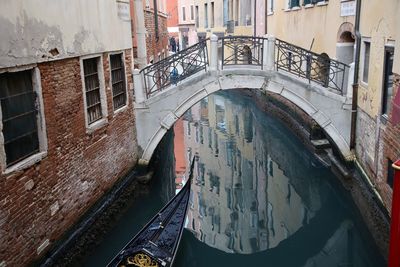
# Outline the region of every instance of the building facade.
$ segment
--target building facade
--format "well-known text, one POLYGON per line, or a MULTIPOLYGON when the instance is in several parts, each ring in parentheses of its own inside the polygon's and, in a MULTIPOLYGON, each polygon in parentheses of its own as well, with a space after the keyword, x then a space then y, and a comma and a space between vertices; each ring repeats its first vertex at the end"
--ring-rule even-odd
POLYGON ((136 68, 143 68, 149 64, 154 63, 168 56, 168 41, 167 18, 167 7, 166 0, 158 0, 154 1, 148 0, 130 0, 132 18, 132 33, 135 61, 137 64, 136 68))
POLYGON ((360 64, 358 76, 358 104, 356 140, 356 156, 358 162, 380 195, 384 204, 390 213, 391 207, 392 190, 394 173, 391 164, 397 160, 400 156, 399 106, 400 98, 398 94, 399 80, 399 51, 399 43, 400 33, 397 26, 400 21, 397 16, 400 11, 400 5, 398 1, 385 0, 380 2, 362 2, 360 17, 360 33, 361 37, 360 48, 360 64))
POLYGON ((199 38, 204 38, 208 37, 212 34, 219 36, 231 35, 262 36, 265 34, 265 1, 255 0, 222 0, 218 1, 200 0, 194 0, 195 18, 195 26, 196 26, 199 38))
POLYGON ((169 37, 172 37, 177 38, 179 34, 179 27, 178 29, 179 20, 178 15, 179 17, 178 10, 178 0, 171 0, 167 1, 167 26, 169 37))
POLYGON ((195 24, 195 11, 194 0, 178 0, 179 28, 179 43, 181 49, 184 49, 196 43, 197 41, 197 36, 195 24))
POLYGON ((0 78, 1 108, 0 141, 0 266, 23 266, 40 257, 108 190, 135 165, 137 158, 137 147, 133 106, 133 91, 131 71, 133 63, 129 1, 74 0, 64 1, 17 1, 3 1, 0 13, 0 78))
POLYGON ((285 41, 320 54, 325 53, 331 58, 335 59, 348 64, 353 62, 353 54, 355 41, 354 34, 355 4, 355 0, 350 1, 332 0, 328 1, 308 0, 287 1, 267 0, 267 15, 266 19, 267 29, 267 33, 285 41))

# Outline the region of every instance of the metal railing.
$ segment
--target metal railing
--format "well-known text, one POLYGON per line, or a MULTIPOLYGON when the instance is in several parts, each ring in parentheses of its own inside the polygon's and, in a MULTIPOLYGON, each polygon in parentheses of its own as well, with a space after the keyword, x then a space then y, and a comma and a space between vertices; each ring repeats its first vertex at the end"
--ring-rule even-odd
POLYGON ((178 52, 141 70, 144 80, 144 85, 147 99, 151 96, 169 86, 177 83, 202 70, 206 70, 208 63, 208 55, 206 42, 209 40, 207 39, 178 52))
POLYGON ((260 37, 248 36, 227 36, 221 38, 222 44, 222 67, 232 65, 251 65, 263 67, 263 50, 264 38, 260 37))
POLYGON ((335 60, 330 59, 326 54, 318 54, 278 39, 277 38, 275 43, 276 51, 276 57, 275 62, 277 71, 283 70, 314 82, 318 83, 324 87, 332 89, 343 95, 343 90, 347 85, 345 82, 347 79, 349 67, 348 65, 335 60))

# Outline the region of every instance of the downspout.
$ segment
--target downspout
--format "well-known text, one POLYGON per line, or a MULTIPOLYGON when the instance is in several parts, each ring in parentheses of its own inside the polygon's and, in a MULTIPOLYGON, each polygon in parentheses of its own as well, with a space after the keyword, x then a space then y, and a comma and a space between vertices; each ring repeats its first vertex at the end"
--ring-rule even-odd
POLYGON ((254 0, 254 31, 253 35, 254 37, 256 36, 256 32, 257 18, 256 14, 257 8, 257 0, 254 0))
POLYGON ((360 54, 361 40, 360 28, 361 6, 361 0, 357 0, 356 6, 355 29, 356 41, 355 62, 354 69, 353 90, 352 103, 351 126, 350 149, 354 149, 356 144, 356 128, 357 118, 358 96, 358 88, 359 84, 358 82, 360 54))
POLYGON ((155 31, 155 37, 157 43, 159 39, 158 22, 158 13, 157 0, 153 0, 154 11, 155 31))
POLYGON ((267 23, 268 25, 268 0, 265 0, 265 26, 264 31, 265 29, 265 34, 269 33, 268 32, 267 23))

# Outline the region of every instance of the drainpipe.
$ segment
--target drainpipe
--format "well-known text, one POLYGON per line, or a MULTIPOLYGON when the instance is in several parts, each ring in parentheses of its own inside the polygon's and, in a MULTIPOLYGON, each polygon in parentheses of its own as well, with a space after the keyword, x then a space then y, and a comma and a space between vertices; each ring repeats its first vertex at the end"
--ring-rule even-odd
POLYGON ((361 5, 361 0, 357 0, 356 7, 355 27, 356 43, 355 60, 353 86, 352 107, 351 122, 350 145, 350 149, 354 149, 356 141, 356 127, 357 118, 358 96, 358 86, 359 86, 358 82, 359 68, 360 54, 361 40, 360 27, 361 5))
POLYGON ((264 28, 265 32, 265 36, 266 35, 268 34, 268 30, 267 26, 268 20, 267 22, 268 18, 268 0, 265 0, 265 30, 264 28))
POLYGON ((155 25, 154 23, 155 31, 155 37, 157 43, 159 39, 158 22, 158 13, 157 0, 153 0, 154 12, 154 17, 155 25))
POLYGON ((144 20, 144 13, 143 4, 142 0, 134 0, 134 6, 136 17, 136 23, 135 28, 136 26, 137 46, 137 63, 140 69, 146 67, 147 63, 146 37, 146 30, 144 20))
POLYGON ((390 234, 389 252, 388 267, 400 267, 400 253, 399 255, 400 247, 400 158, 391 166, 395 169, 395 174, 393 182, 393 187, 392 206, 390 234))
POLYGON ((256 14, 257 0, 254 0, 254 31, 253 36, 256 36, 256 30, 257 20, 256 20, 257 18, 256 14))

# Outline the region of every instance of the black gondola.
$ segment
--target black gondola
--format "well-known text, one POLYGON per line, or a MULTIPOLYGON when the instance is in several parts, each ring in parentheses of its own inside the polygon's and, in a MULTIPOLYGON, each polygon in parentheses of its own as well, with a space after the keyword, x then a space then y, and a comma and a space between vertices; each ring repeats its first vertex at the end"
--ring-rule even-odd
POLYGON ((144 267, 164 267, 172 266, 182 234, 190 195, 191 182, 193 174, 194 158, 190 168, 189 179, 179 193, 172 198, 143 228, 118 254, 107 266, 110 267, 127 267, 131 266, 144 267))

